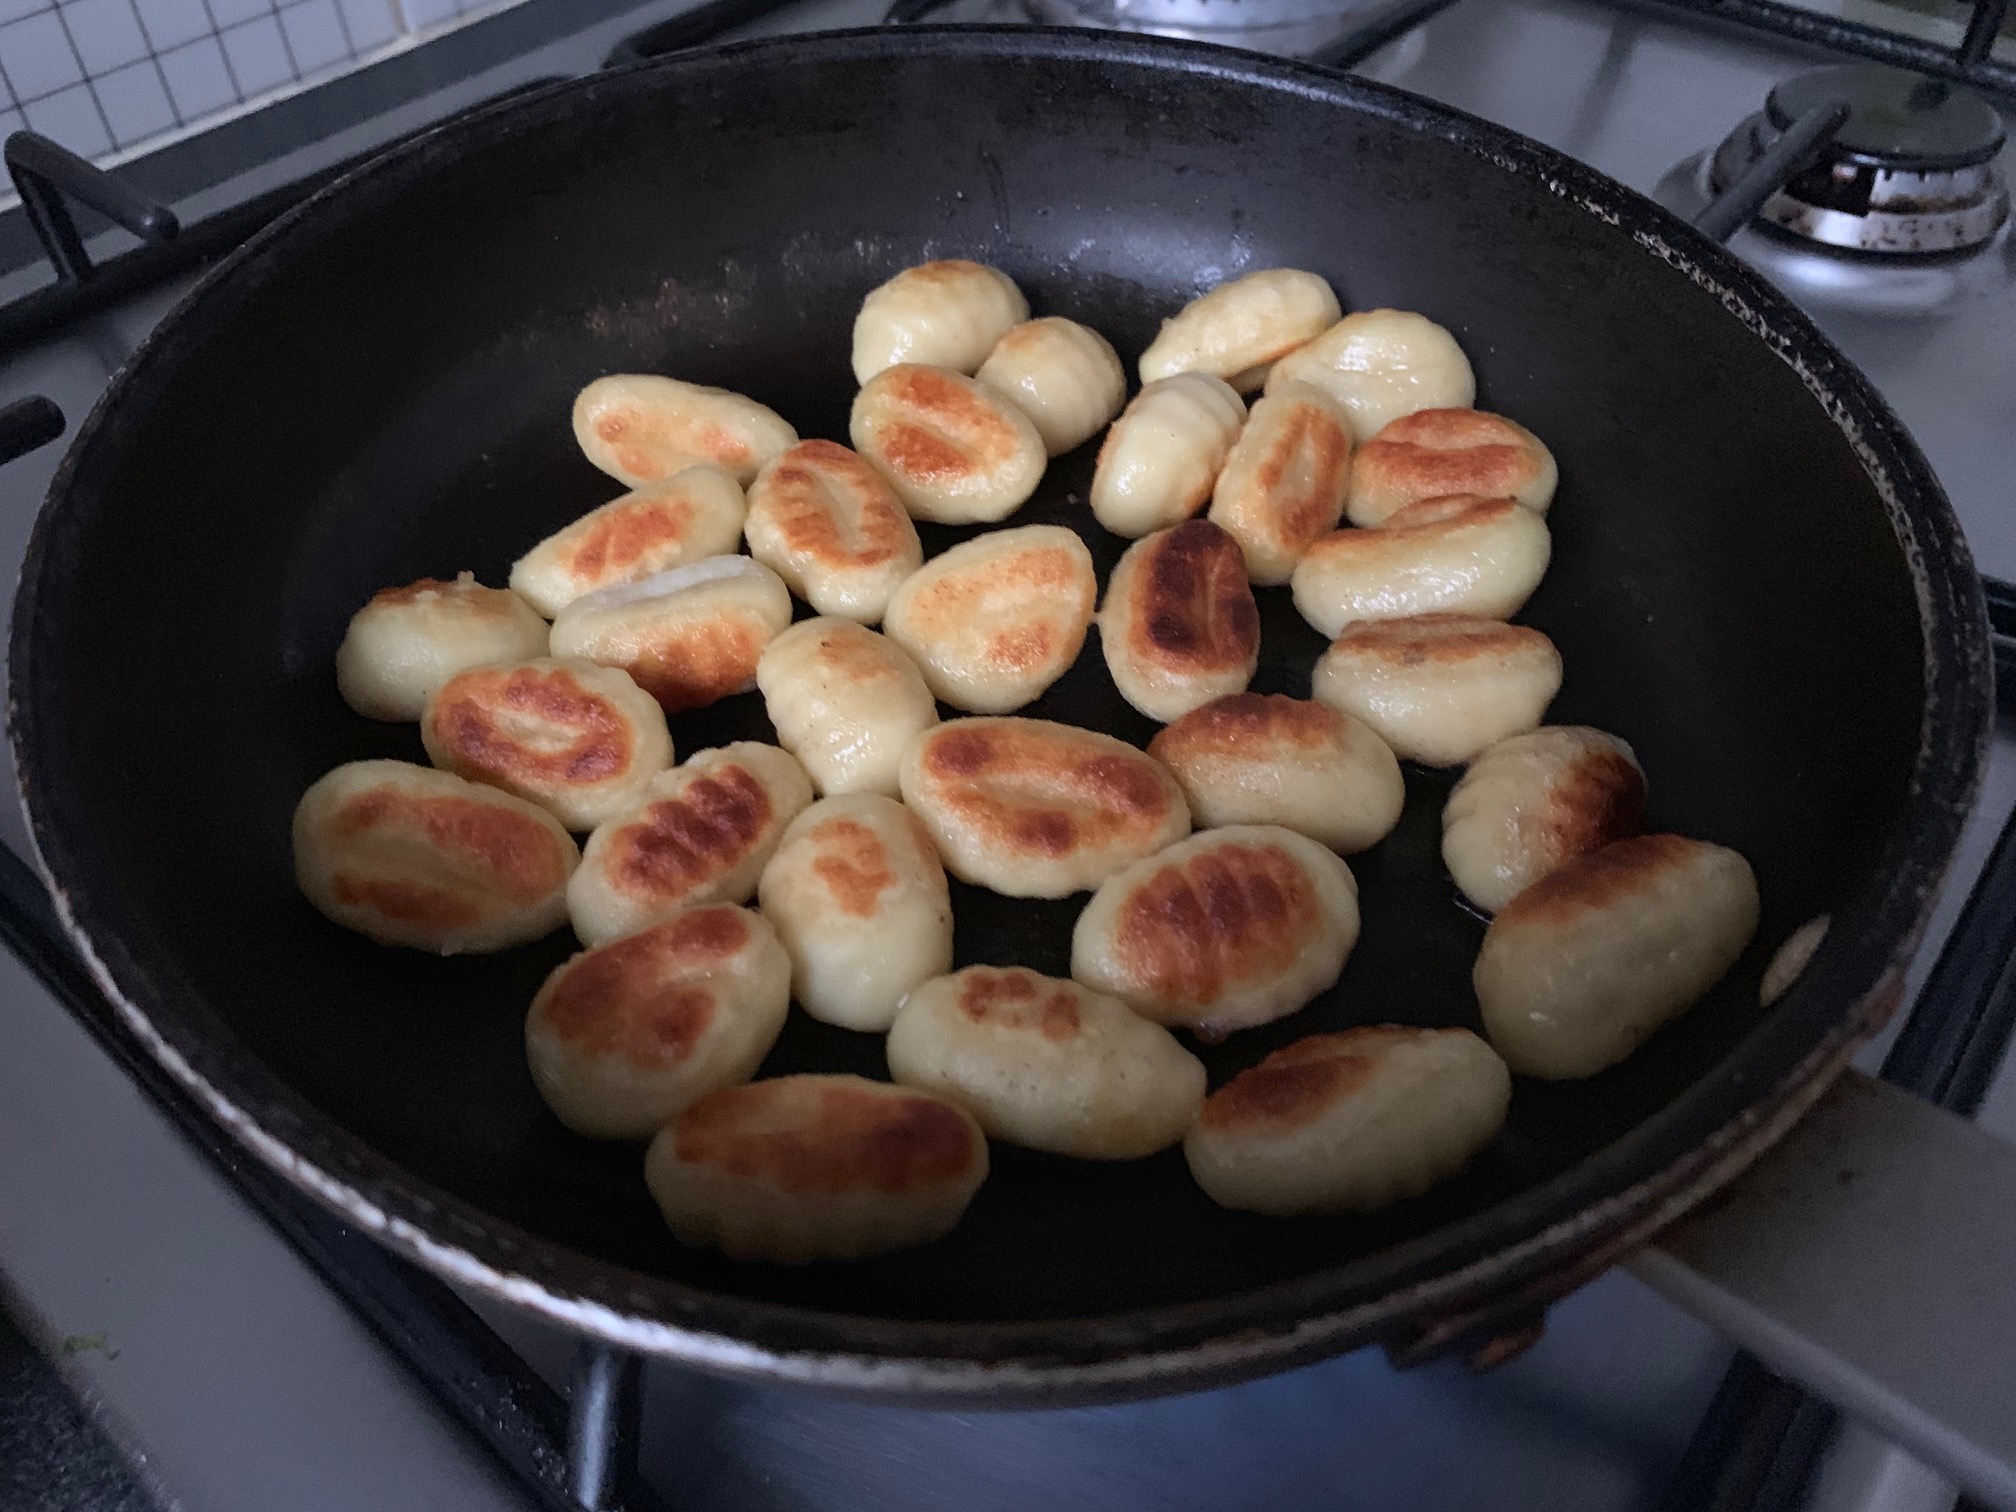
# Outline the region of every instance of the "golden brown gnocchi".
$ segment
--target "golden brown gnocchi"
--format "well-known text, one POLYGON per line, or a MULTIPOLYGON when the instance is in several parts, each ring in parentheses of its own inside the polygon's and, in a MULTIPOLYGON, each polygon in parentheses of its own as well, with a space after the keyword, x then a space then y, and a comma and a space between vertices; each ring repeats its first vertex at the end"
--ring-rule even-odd
POLYGON ((975 966, 925 983, 909 995, 889 1032, 887 1052, 891 1074, 898 1083, 935 1093, 969 1110, 989 1135, 1040 1150, 1092 1160, 1130 1160, 1150 1155, 1181 1140, 1204 1098, 1205 1069, 1168 1031, 1141 1018, 1116 999, 1018 967, 975 966))
POLYGON ((1391 420, 1361 447, 1353 467, 1347 509, 1353 523, 1376 527, 1412 503, 1452 495, 1512 498, 1540 515, 1547 511, 1559 477, 1552 454, 1529 430, 1503 417, 1467 408, 1429 408, 1391 420))
POLYGON ((593 465, 634 489, 666 479, 697 463, 713 463, 727 470, 739 485, 746 485, 764 463, 797 441, 796 431, 775 412, 744 395, 655 375, 625 374, 599 378, 582 390, 573 407, 573 429, 583 453, 593 465))
POLYGON ((853 447, 880 472, 915 519, 947 524, 992 523, 1007 517, 1031 496, 1043 476, 1048 456, 1034 423, 1006 398, 974 380, 945 368, 902 363, 874 375, 857 394, 849 419, 853 447))
POLYGON ((1319 538, 1336 527, 1342 514, 1352 466, 1352 443, 1349 417, 1327 393, 1307 383, 1287 383, 1255 402, 1215 484, 1208 517, 1239 541, 1252 582, 1269 587, 1287 582, 1299 558, 1319 538))
POLYGON ((850 449, 825 440, 801 442, 767 464, 750 488, 746 528, 751 556, 777 573, 790 590, 820 613, 868 624, 879 621, 896 586, 922 564, 922 547, 914 524, 885 479, 850 449))
POLYGON ((1330 393, 1351 416, 1355 439, 1365 443, 1395 418, 1421 410, 1469 407, 1475 399, 1475 378, 1467 358, 1448 330, 1418 314, 1386 308, 1350 313, 1319 336, 1275 364, 1267 380, 1268 392, 1278 392, 1287 382, 1308 382, 1330 393))
POLYGON ((784 1023, 790 1000, 790 963, 769 924, 758 915, 730 905, 688 909, 641 931, 575 955, 548 975, 528 1011, 524 1032, 528 1063, 540 1095, 563 1124, 579 1134, 604 1139, 646 1139, 699 1096, 748 1079, 769 1051, 784 1023))
POLYGON ((485 588, 466 572, 448 583, 426 577, 406 586, 379 591, 350 621, 334 661, 339 691, 353 711, 382 722, 419 720, 428 697, 456 674, 485 664, 542 657, 549 650, 546 624, 515 591, 485 588))
POLYGON ((792 994, 812 1017, 853 1030, 887 1031, 906 995, 919 984, 952 968, 953 920, 946 876, 932 840, 914 814, 892 798, 862 793, 815 802, 793 821, 761 874, 757 898, 790 955, 792 994))
POLYGON ((1219 696, 1244 690, 1258 665, 1260 620, 1239 546, 1225 531, 1207 521, 1191 520, 1137 540, 1115 566, 1099 621, 1102 652, 1115 686, 1131 706, 1150 718, 1166 723, 1219 696))
POLYGON ((615 585, 632 582, 697 560, 735 551, 744 524, 744 492, 724 468, 700 463, 606 504, 545 539, 513 565, 510 586, 549 619, 586 594, 615 585))

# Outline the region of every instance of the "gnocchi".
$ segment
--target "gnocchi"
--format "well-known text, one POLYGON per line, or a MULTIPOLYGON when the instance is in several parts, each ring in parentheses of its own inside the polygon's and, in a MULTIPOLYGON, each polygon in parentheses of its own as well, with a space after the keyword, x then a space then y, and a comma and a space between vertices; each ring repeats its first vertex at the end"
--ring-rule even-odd
POLYGON ((1205 1069, 1168 1031, 1141 1018, 1113 998, 1018 967, 975 966, 925 983, 909 995, 889 1032, 886 1056, 897 1083, 933 1092, 968 1109, 990 1136, 1053 1153, 1095 1160, 1134 1160, 1180 1141, 1204 1100, 1205 1069))
POLYGON ((1512 1084, 1506 1066, 1484 1041, 1465 1029, 1380 1025, 1310 1036, 1276 1051, 1211 1095, 1184 1144, 1192 1176, 1213 1200, 1225 1207, 1279 1216, 1370 1211, 1418 1194, 1461 1169, 1504 1125, 1512 1084))
POLYGON ((791 823, 761 874, 757 894, 763 914, 775 927, 790 958, 792 994, 812 1017, 844 1028, 880 1032, 888 1029, 906 995, 921 983, 952 969, 953 923, 947 880, 932 840, 916 817, 892 798, 863 793, 815 802, 791 823))
POLYGON ((1241 693, 1211 701, 1157 733, 1147 750, 1174 773, 1199 829, 1239 825, 1279 825, 1346 855, 1377 845, 1398 823, 1406 791, 1397 759, 1379 736, 1360 720, 1324 704, 1277 695, 1241 693))
POLYGON ((914 659, 931 691, 946 703, 970 712, 1003 713, 1028 704, 1059 679, 1078 657, 1093 616, 1098 585, 1090 552, 1074 530, 1045 524, 986 533, 945 550, 899 586, 884 617, 883 632, 914 659))
POLYGON ((1187 373, 1148 384, 1135 396, 1109 430, 1099 452, 1090 493, 1091 509, 1099 523, 1114 533, 1133 539, 1176 524, 1193 514, 1207 501, 1247 415, 1243 400, 1220 379, 1202 373, 1187 373))
POLYGON ((1116 871, 1182 838, 1190 829, 1189 811, 1175 780, 1160 763, 1114 737, 1073 726, 1019 717, 950 720, 920 737, 905 755, 901 775, 902 798, 927 828, 950 872, 961 880, 1017 897, 1059 897, 1097 886, 1116 871))
POLYGON ((725 554, 577 598, 563 609, 551 628, 551 642, 556 655, 572 656, 625 671, 669 713, 701 707, 752 687, 762 650, 791 622, 791 595, 774 572, 750 558, 725 554))
POLYGON ((1467 408, 1427 408, 1392 420, 1361 446, 1351 474, 1347 511, 1354 524, 1373 527, 1418 501, 1452 495, 1512 498, 1537 514, 1545 515, 1558 481, 1557 464, 1548 449, 1528 429, 1500 416, 1467 408))
POLYGON ((351 618, 335 659, 338 692, 353 710, 367 718, 388 722, 419 720, 428 697, 456 674, 485 664, 543 657, 548 651, 547 627, 531 605, 511 590, 486 588, 465 572, 449 583, 427 577, 402 587, 381 590, 351 618))
POLYGON ((1326 392, 1306 383, 1289 383, 1255 402, 1214 486, 1208 519, 1228 531, 1240 545, 1251 581, 1268 587, 1287 582, 1299 558, 1319 538, 1336 527, 1342 515, 1352 466, 1350 418, 1326 392))
POLYGON ((743 491, 726 469, 701 463, 610 502, 546 538, 513 565, 510 586, 550 620, 583 595, 653 575, 698 560, 735 551, 742 531, 745 511, 743 491))
POLYGON ((1347 865, 1331 850, 1284 827, 1241 825, 1209 830, 1116 872, 1097 889, 1073 928, 1070 974, 1081 984, 1124 1000, 1136 1012, 1158 1023, 1189 1028, 1207 1043, 1294 1012, 1335 984, 1358 934, 1357 885, 1347 865))
POLYGON ((658 774, 638 801, 591 833, 567 892, 568 914, 582 942, 594 945, 637 931, 683 908, 748 901, 790 821, 813 801, 809 781, 794 759, 775 747, 746 741, 698 752, 683 765, 658 774))
POLYGON ((1327 281, 1313 273, 1291 269, 1267 269, 1228 282, 1195 299, 1167 321, 1140 360, 1139 371, 1144 384, 1192 371, 1212 374, 1244 394, 1261 388, 1273 363, 1323 333, 1342 317, 1341 305, 1327 281))
POLYGON ((939 721, 934 699, 914 661, 887 637, 846 620, 819 618, 794 624, 769 644, 758 663, 757 680, 780 745, 799 760, 820 794, 877 793, 892 797, 898 792, 898 768, 911 740, 939 721))
POLYGON ((1126 400, 1126 377, 1118 355, 1102 335, 1074 321, 1054 316, 1022 323, 1002 335, 976 373, 978 382, 1008 398, 1032 421, 1050 458, 1069 452, 1091 438, 1120 412, 1126 400))
POLYGON ((525 1044, 531 1075, 541 1097, 564 1125, 578 1134, 601 1139, 646 1139, 699 1096, 749 1079, 779 1035, 790 1004, 790 963, 769 924, 760 916, 730 905, 685 910, 655 925, 576 955, 552 971, 536 994, 525 1020, 525 1044))
POLYGON ((963 259, 945 259, 905 269, 867 295, 853 326, 852 367, 856 381, 864 385, 889 367, 907 363, 927 364, 971 375, 1005 333, 1029 317, 1029 303, 1012 279, 994 267, 963 259))
POLYGON ((746 486, 764 463, 799 440, 794 429, 775 412, 752 399, 734 392, 655 375, 621 374, 595 380, 580 392, 573 407, 573 430, 584 455, 596 467, 634 489, 667 479, 697 463, 713 463, 730 472, 737 484, 746 486))
POLYGON ((501 950, 542 937, 558 927, 566 917, 565 887, 580 857, 574 841, 551 815, 528 802, 453 774, 398 761, 372 760, 340 765, 313 784, 300 798, 292 820, 292 853, 297 883, 308 901, 334 923, 381 943, 450 955, 501 950))
POLYGON ((634 801, 675 754, 662 711, 624 672, 577 659, 540 658, 476 668, 450 679, 428 699, 419 724, 423 746, 435 766, 502 789, 547 809, 572 830, 588 830, 634 801))
POLYGON ((850 1075, 794 1075, 725 1088, 693 1103, 657 1134, 646 1153, 645 1181, 669 1227, 684 1244, 717 1247, 732 1259, 783 1262, 857 1259, 920 1245, 955 1227, 988 1172, 987 1140, 970 1113, 930 1094, 850 1075))
POLYGON ((1475 380, 1469 361, 1449 331, 1417 313, 1386 309, 1350 313, 1319 336, 1275 364, 1267 380, 1268 392, 1279 392, 1288 382, 1309 382, 1331 394, 1351 417, 1355 441, 1366 442, 1393 420, 1420 410, 1466 408, 1475 400, 1475 380))
POLYGON ((850 437, 856 450, 883 475, 914 519, 946 524, 994 523, 1010 515, 1030 497, 1043 476, 1047 458, 1041 436, 1026 415, 1003 396, 949 369, 907 364, 882 370, 856 396, 850 417, 850 437))
POLYGON ((1563 662, 1552 642, 1538 630, 1467 615, 1429 614, 1403 619, 1360 621, 1347 626, 1317 663, 1313 678, 1314 698, 1366 722, 1400 757, 1433 766, 1459 765, 1500 739, 1536 728, 1560 686, 1563 662))
POLYGON ((884 478, 853 452, 834 443, 816 440, 801 442, 767 464, 750 489, 746 531, 752 557, 778 574, 789 590, 822 614, 870 624, 880 620, 897 585, 922 564, 922 548, 915 526, 884 478))
POLYGON ((1492 920, 1473 970, 1473 980, 1489 1040, 1515 1073, 1551 1079, 1589 1077, 1623 1060, 1659 1027, 1704 997, 1740 958, 1757 928, 1760 904, 1755 876, 1743 856, 1727 848, 1667 833, 1625 838, 1563 864, 1512 899, 1492 920))
POLYGON ((1114 569, 1099 620, 1101 649, 1113 683, 1130 705, 1153 720, 1171 721, 1212 699, 1243 690, 1257 669, 1260 637, 1259 615, 1238 545, 1224 530, 1203 520, 1191 520, 1140 539, 1125 552, 1114 569))

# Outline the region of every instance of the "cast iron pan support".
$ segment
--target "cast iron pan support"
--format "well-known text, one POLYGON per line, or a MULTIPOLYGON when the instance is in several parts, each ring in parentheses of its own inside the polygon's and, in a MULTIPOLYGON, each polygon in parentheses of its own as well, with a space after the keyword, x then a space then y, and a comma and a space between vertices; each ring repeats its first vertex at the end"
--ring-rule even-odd
POLYGON ((34 229, 62 282, 75 283, 88 279, 94 268, 65 198, 77 200, 150 243, 170 240, 180 231, 174 212, 134 191, 121 180, 47 138, 31 131, 18 131, 8 137, 3 148, 6 164, 34 229))

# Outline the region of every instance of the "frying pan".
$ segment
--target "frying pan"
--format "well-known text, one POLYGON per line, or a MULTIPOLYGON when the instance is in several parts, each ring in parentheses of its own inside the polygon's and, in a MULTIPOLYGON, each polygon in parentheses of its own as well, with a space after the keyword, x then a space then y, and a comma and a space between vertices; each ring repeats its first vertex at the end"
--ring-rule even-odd
MULTIPOLYGON (((1790 305, 1716 247, 1643 199, 1525 140, 1398 92, 1289 63, 1185 44, 1021 29, 849 33, 723 48, 573 82, 458 121, 376 160, 299 207, 221 266, 150 338, 81 430, 35 529, 13 620, 11 728, 35 840, 67 927, 131 1032, 252 1150, 367 1232, 440 1272, 615 1342, 722 1370, 904 1397, 1063 1400, 1174 1390, 1493 1316, 1494 1299, 1542 1299, 1591 1274, 1730 1175, 1785 1128, 1891 1009, 1975 783, 1987 721, 1986 637, 1977 580, 1929 468, 1865 382, 1790 305), (335 763, 374 755, 423 760, 413 728, 365 723, 337 698, 331 660, 349 614, 377 587, 469 568, 494 584, 529 544, 618 491, 579 457, 567 425, 574 391, 605 371, 663 371, 752 393, 812 436, 845 437, 850 319, 863 293, 908 263, 966 254, 1006 268, 1042 312, 1071 313, 1138 354, 1164 315, 1229 275, 1279 264, 1319 270, 1352 306, 1418 308, 1452 328, 1479 370, 1481 403, 1530 425, 1561 460, 1553 568, 1523 617, 1555 638, 1568 672, 1550 717, 1623 734, 1649 770, 1651 824, 1738 847, 1760 874, 1765 913, 1756 944, 1716 992, 1615 1070, 1579 1084, 1520 1083, 1506 1130, 1457 1180, 1376 1216, 1280 1221, 1218 1210, 1189 1181, 1179 1154, 1099 1166, 998 1146, 990 1181, 949 1238, 886 1260, 799 1268, 736 1264, 673 1242, 646 1198, 638 1148, 572 1137, 540 1105, 522 1061, 521 1016, 538 981, 575 947, 565 934, 496 957, 444 960, 382 949, 322 921, 292 887, 287 820, 302 789, 335 763), (1773 945, 1823 911, 1835 924, 1799 986, 1766 1012, 1757 985, 1773 945)), ((1359 858, 1364 933, 1337 989, 1289 1020, 1202 1050, 1215 1083, 1306 1032, 1377 1021, 1475 1025, 1469 970, 1482 933, 1439 865, 1439 811, 1454 774, 1413 769, 1401 827, 1359 858)), ((954 886, 958 958, 1065 972, 1076 899, 1030 903, 954 886)), ((1148 739, 1092 647, 1028 712, 1148 739)), ((1090 447, 1059 460, 1015 521, 1081 528, 1104 574, 1123 546, 1089 519, 1090 447)), ((880 1041, 794 1017, 762 1074, 821 1068, 884 1074, 880 1041)), ((1305 695, 1319 639, 1268 589, 1257 689, 1305 695)), ((673 721, 680 752, 770 733, 758 698, 744 695, 673 721)), ((971 532, 927 528, 927 551, 971 532)))

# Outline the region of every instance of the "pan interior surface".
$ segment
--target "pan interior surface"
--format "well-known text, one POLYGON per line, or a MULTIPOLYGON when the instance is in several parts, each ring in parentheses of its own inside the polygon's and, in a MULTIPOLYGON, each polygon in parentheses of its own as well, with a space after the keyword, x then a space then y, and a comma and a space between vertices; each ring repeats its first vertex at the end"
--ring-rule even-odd
MULTIPOLYGON (((1628 1142, 1745 1046, 1769 949, 1805 919, 1856 898, 1907 811, 1927 701, 1920 604, 1895 525, 1861 457, 1796 371, 1706 289, 1608 221, 1386 94, 1206 52, 1050 42, 772 47, 595 80, 451 132, 366 175, 258 247, 156 340, 80 454, 47 570, 68 573, 41 636, 63 688, 58 739, 73 766, 52 781, 81 814, 70 900, 85 932, 131 940, 112 968, 172 1024, 214 1013, 235 1038, 208 1066, 262 1120, 341 1170, 347 1134, 455 1202, 628 1276, 623 1305, 671 1316, 651 1277, 710 1294, 867 1319, 1028 1324, 1203 1302, 1352 1268, 1489 1212, 1514 1229, 1537 1188, 1628 1142), (1765 919, 1750 953, 1713 996, 1612 1072, 1579 1084, 1520 1083, 1506 1131, 1458 1180, 1371 1218, 1275 1221, 1218 1210, 1190 1181, 1179 1153, 1102 1166, 996 1146, 992 1178, 948 1239, 860 1265, 784 1268, 731 1263, 673 1242, 645 1194, 639 1148, 572 1137, 542 1107, 523 1064, 523 1011, 572 936, 490 957, 441 960, 380 948, 324 922, 292 885, 288 818, 301 791, 334 764, 370 756, 424 760, 414 728, 366 723, 338 699, 331 662, 348 617, 376 588, 466 570, 495 585, 533 542, 622 490, 583 461, 568 426, 575 391, 604 372, 661 372, 754 395, 810 436, 847 439, 849 328, 863 293, 906 264, 973 256, 1011 273, 1036 309, 1086 321, 1131 361, 1185 300, 1239 272, 1281 265, 1322 272, 1351 308, 1414 308, 1451 328, 1477 367, 1480 403, 1534 429, 1560 459, 1552 568, 1522 619, 1556 640, 1567 671, 1550 723, 1593 723, 1630 741, 1650 776, 1650 824, 1737 847, 1760 875, 1765 919), (285 1084, 262 1103, 245 1052, 285 1084)), ((1302 1034, 1374 1022, 1477 1026, 1469 972, 1484 925, 1461 906, 1439 860, 1440 808, 1455 774, 1410 769, 1406 818, 1384 844, 1350 861, 1363 893, 1363 934, 1338 987, 1296 1017, 1201 1051, 1215 1083, 1302 1034)), ((958 962, 1020 963, 1064 976, 1078 899, 1029 903, 955 885, 958 962)), ((1147 740, 1154 729, 1112 690, 1093 636, 1073 671, 1026 712, 1147 740)), ((1084 531, 1104 579, 1125 543, 1095 527, 1084 504, 1097 442, 1053 463, 1038 496, 1008 523, 1064 522, 1084 531)), ((763 1075, 818 1068, 885 1074, 880 1043, 794 1014, 763 1075)), ((1306 695, 1319 640, 1278 589, 1264 590, 1260 691, 1306 695)), ((678 752, 773 734, 753 693, 673 721, 678 752)), ((1708 1128, 1661 1130, 1675 1158, 1708 1128)), ((926 528, 927 553, 973 532, 926 528)))

